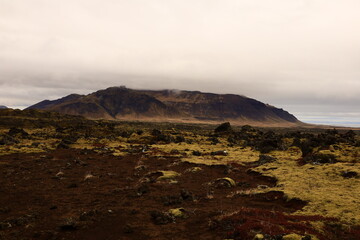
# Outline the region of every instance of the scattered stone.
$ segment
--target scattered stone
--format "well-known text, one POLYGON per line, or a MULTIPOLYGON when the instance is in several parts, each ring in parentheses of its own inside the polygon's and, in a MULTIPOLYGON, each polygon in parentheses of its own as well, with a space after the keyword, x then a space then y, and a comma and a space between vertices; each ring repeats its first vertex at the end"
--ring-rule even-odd
POLYGON ((157 179, 157 181, 170 180, 175 178, 179 176, 180 176, 180 174, 174 171, 157 171, 161 173, 161 174, 157 179))
POLYGON ((256 162, 260 165, 263 165, 264 164, 273 162, 277 160, 276 158, 270 155, 264 154, 260 154, 259 156, 259 160, 256 162))
POLYGON ((79 164, 81 166, 88 166, 88 163, 84 161, 80 160, 76 160, 75 163, 79 164))
POLYGON ((59 226, 60 230, 65 231, 73 231, 78 229, 78 226, 76 221, 72 218, 66 218, 59 226))
POLYGON ((303 236, 293 233, 291 234, 290 234, 283 236, 283 238, 281 239, 286 240, 303 240, 303 236))
POLYGON ((256 129, 253 127, 249 125, 245 125, 241 127, 241 131, 244 132, 256 132, 256 129))
POLYGON ((89 173, 85 175, 84 180, 84 181, 88 181, 95 178, 95 176, 90 173, 89 173))
POLYGON ((147 166, 143 165, 138 165, 140 166, 136 166, 135 169, 135 170, 139 172, 142 171, 146 170, 147 168, 147 166))
POLYGON ((149 192, 150 190, 150 188, 148 187, 149 186, 144 184, 142 185, 141 186, 137 188, 136 193, 137 196, 141 196, 149 192))
POLYGON ((153 129, 151 135, 153 136, 157 136, 161 135, 161 131, 157 129, 153 129))
POLYGON ((356 178, 358 177, 358 173, 354 171, 343 171, 342 173, 341 171, 341 176, 345 178, 356 178))
POLYGON ((186 218, 188 217, 186 213, 186 210, 183 208, 177 208, 175 209, 171 209, 167 212, 176 218, 186 218))
POLYGON ((62 141, 58 144, 57 149, 68 149, 71 147, 62 141))
POLYGON ((238 169, 233 167, 232 165, 225 165, 224 174, 227 174, 225 175, 229 174, 234 171, 237 171, 238 169))
POLYGON ((12 225, 8 222, 0 222, 0 230, 2 230, 7 229, 12 227, 12 225))
POLYGON ((55 175, 56 178, 60 178, 64 177, 64 172, 60 171, 55 175))
POLYGON ((75 183, 72 183, 68 185, 67 188, 76 188, 79 186, 75 183))
POLYGON ((235 181, 233 179, 226 177, 225 178, 221 178, 217 179, 210 184, 212 185, 216 188, 228 188, 235 187, 236 185, 235 181))
POLYGON ((166 206, 180 204, 184 201, 193 201, 195 200, 195 196, 189 191, 184 189, 182 189, 179 195, 171 195, 162 197, 163 204, 166 206))
POLYGON ((211 142, 212 145, 216 145, 216 144, 220 143, 220 142, 217 137, 211 137, 207 139, 207 140, 211 142))
POLYGON ((175 143, 178 143, 185 142, 185 137, 183 136, 176 136, 175 141, 175 143))
POLYGON ((216 156, 227 156, 228 154, 228 152, 224 150, 220 150, 222 151, 217 151, 211 152, 211 155, 216 156))
POLYGON ((13 127, 9 129, 8 134, 8 135, 13 136, 18 136, 25 137, 29 136, 29 134, 21 128, 13 127))
POLYGON ((189 168, 184 171, 187 172, 194 173, 199 172, 204 170, 200 167, 191 167, 193 168, 189 168))
POLYGON ((132 226, 128 224, 126 224, 123 230, 124 233, 129 234, 134 232, 134 230, 132 226))
POLYGON ((80 217, 79 215, 79 220, 82 221, 87 221, 93 219, 94 217, 98 212, 97 210, 92 210, 85 212, 81 213, 80 217))
POLYGON ((260 189, 266 189, 270 187, 266 185, 265 185, 258 185, 257 188, 260 189))
POLYGON ((201 156, 202 155, 200 151, 196 151, 196 150, 191 153, 195 156, 201 156))
POLYGON ((239 181, 238 186, 245 188, 247 188, 251 187, 251 184, 247 182, 240 182, 239 181))
POLYGON ((176 149, 172 149, 170 152, 170 154, 175 155, 181 154, 180 153, 180 151, 176 149))
POLYGON ((312 240, 312 237, 310 235, 306 235, 301 239, 304 240, 312 240))
POLYGON ((254 238, 254 240, 263 240, 264 239, 264 235, 262 234, 256 234, 254 238))
POLYGON ((158 225, 162 225, 170 223, 173 223, 175 221, 175 217, 167 212, 153 211, 151 211, 150 214, 151 217, 153 222, 158 225))
POLYGON ((183 201, 182 197, 177 195, 173 196, 163 196, 162 199, 163 204, 166 206, 181 204, 183 201))
POLYGON ((328 164, 326 163, 332 164, 337 162, 337 156, 330 151, 328 150, 323 150, 325 151, 320 151, 316 153, 310 155, 305 158, 305 161, 308 162, 310 161, 311 163, 316 164, 328 164))
POLYGON ((216 134, 217 133, 231 132, 233 131, 231 126, 229 122, 226 122, 221 124, 215 129, 216 134))
POLYGON ((6 135, 3 135, 0 139, 0 145, 10 145, 17 144, 20 142, 14 138, 10 136, 5 134, 6 135))
POLYGON ((9 207, 2 207, 4 208, 0 208, 0 213, 9 213, 11 211, 9 207))
POLYGON ((182 189, 180 194, 183 200, 188 200, 193 201, 195 198, 193 194, 187 190, 183 189, 182 189))
POLYGON ((61 142, 67 145, 73 144, 77 142, 76 141, 79 139, 76 137, 69 136, 64 138, 63 138, 61 142))

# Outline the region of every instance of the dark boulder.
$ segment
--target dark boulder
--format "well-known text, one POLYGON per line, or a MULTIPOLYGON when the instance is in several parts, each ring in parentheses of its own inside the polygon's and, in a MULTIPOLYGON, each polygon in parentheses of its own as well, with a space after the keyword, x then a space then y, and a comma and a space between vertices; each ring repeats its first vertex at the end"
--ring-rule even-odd
POLYGON ((8 135, 13 136, 18 136, 25 137, 29 136, 29 134, 21 128, 13 127, 9 129, 8 134, 8 135))
POLYGON ((227 156, 228 154, 228 152, 224 150, 220 150, 222 151, 217 151, 211 152, 211 155, 216 156, 227 156))
POLYGON ((175 141, 175 143, 178 143, 185 142, 185 137, 180 135, 178 136, 176 136, 175 141))
POLYGON ((202 155, 200 151, 194 151, 191 153, 195 156, 201 156, 202 155))
POLYGON ((174 217, 170 214, 166 212, 155 211, 151 211, 150 214, 152 221, 157 225, 162 225, 170 223, 173 223, 175 221, 174 217))
POLYGON ((233 130, 229 122, 226 122, 221 124, 215 129, 215 133, 221 133, 232 132, 233 130))
POLYGON ((151 133, 152 136, 157 136, 161 135, 161 131, 157 129, 153 129, 151 133))
POLYGON ((270 155, 264 154, 260 154, 259 159, 257 162, 260 166, 261 165, 268 163, 273 162, 277 160, 276 158, 270 155))
POLYGON ((5 136, 4 134, 1 138, 0 136, 0 145, 10 145, 19 143, 19 141, 10 136, 5 134, 5 136))
POLYGON ((342 177, 347 178, 356 178, 358 177, 358 173, 354 171, 343 171, 341 174, 342 177))

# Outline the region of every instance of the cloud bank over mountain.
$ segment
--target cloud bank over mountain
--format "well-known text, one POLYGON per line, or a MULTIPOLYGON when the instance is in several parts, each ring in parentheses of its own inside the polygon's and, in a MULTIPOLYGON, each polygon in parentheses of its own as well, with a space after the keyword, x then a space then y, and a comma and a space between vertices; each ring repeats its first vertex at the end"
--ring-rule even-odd
POLYGON ((360 2, 355 0, 340 1, 330 0, 278 0, 274 1, 258 0, 223 1, 217 0, 184 1, 168 0, 101 1, 97 0, 57 1, 39 0, 0 0, 0 105, 25 107, 43 99, 53 99, 72 93, 87 93, 111 86, 125 85, 132 88, 200 90, 221 93, 241 94, 283 107, 292 112, 302 114, 308 109, 329 114, 336 112, 360 114, 357 106, 360 102, 360 32, 355 29, 360 29, 360 2))

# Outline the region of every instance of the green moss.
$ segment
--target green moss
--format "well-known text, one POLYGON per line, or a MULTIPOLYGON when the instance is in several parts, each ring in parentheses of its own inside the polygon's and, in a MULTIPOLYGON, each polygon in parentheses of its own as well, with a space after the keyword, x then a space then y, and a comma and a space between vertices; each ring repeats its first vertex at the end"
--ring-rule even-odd
POLYGON ((199 137, 194 140, 193 144, 185 143, 180 143, 160 144, 152 145, 153 152, 147 153, 151 155, 154 153, 158 156, 161 152, 167 155, 172 155, 171 152, 175 149, 181 153, 173 156, 182 156, 181 160, 192 163, 210 165, 221 165, 234 162, 240 164, 257 161, 259 157, 259 152, 254 150, 249 147, 244 148, 236 147, 229 147, 224 141, 224 139, 220 139, 221 141, 219 144, 213 145, 205 139, 199 137), (226 150, 229 154, 226 156, 217 156, 211 155, 211 152, 223 151, 226 150), (195 156, 191 153, 194 151, 198 151, 203 155, 199 156, 195 156))
POLYGON ((184 172, 188 172, 193 173, 199 172, 203 170, 201 167, 193 167, 188 169, 184 172))
POLYGON ((184 208, 178 208, 174 209, 170 209, 168 212, 168 213, 177 218, 185 218, 188 216, 184 213, 186 212, 184 208))
POLYGON ((236 185, 235 181, 232 179, 228 177, 224 177, 226 178, 221 178, 221 179, 226 181, 229 182, 229 183, 231 187, 235 187, 236 185))
POLYGON ((295 214, 302 215, 319 215, 327 217, 333 217, 338 218, 345 223, 352 224, 360 224, 360 210, 358 206, 360 206, 360 179, 354 178, 344 178, 341 174, 345 172, 353 171, 357 172, 360 166, 358 162, 353 163, 343 162, 338 162, 334 164, 315 165, 307 164, 300 166, 297 160, 302 156, 289 151, 277 151, 270 153, 278 159, 277 161, 265 164, 259 167, 253 169, 267 176, 275 177, 278 181, 277 186, 267 190, 283 191, 289 199, 294 198, 298 198, 308 202, 308 203, 303 209, 296 212, 295 214))
POLYGON ((254 238, 254 240, 263 240, 264 239, 264 235, 262 234, 256 234, 254 238))
POLYGON ((302 240, 303 236, 293 233, 291 234, 289 234, 282 237, 283 240, 302 240))
POLYGON ((181 174, 174 171, 158 171, 161 172, 163 175, 157 178, 158 181, 169 180, 171 180, 181 175, 181 174))

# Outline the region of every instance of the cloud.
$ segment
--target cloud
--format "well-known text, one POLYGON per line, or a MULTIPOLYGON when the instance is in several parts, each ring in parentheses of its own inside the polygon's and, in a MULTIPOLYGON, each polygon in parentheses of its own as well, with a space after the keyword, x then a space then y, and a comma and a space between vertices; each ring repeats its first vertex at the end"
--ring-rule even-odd
POLYGON ((360 99, 360 32, 355 30, 360 28, 360 2, 356 0, 337 1, 333 0, 225 0, 151 0, 110 0, 106 1, 94 0, 0 0, 0 103, 11 106, 29 105, 44 98, 54 98, 74 92, 84 93, 114 85, 126 85, 130 87, 158 89, 163 88, 211 91, 215 92, 243 94, 275 105, 288 106, 296 111, 298 105, 316 105, 321 106, 347 105, 356 106, 360 99))

